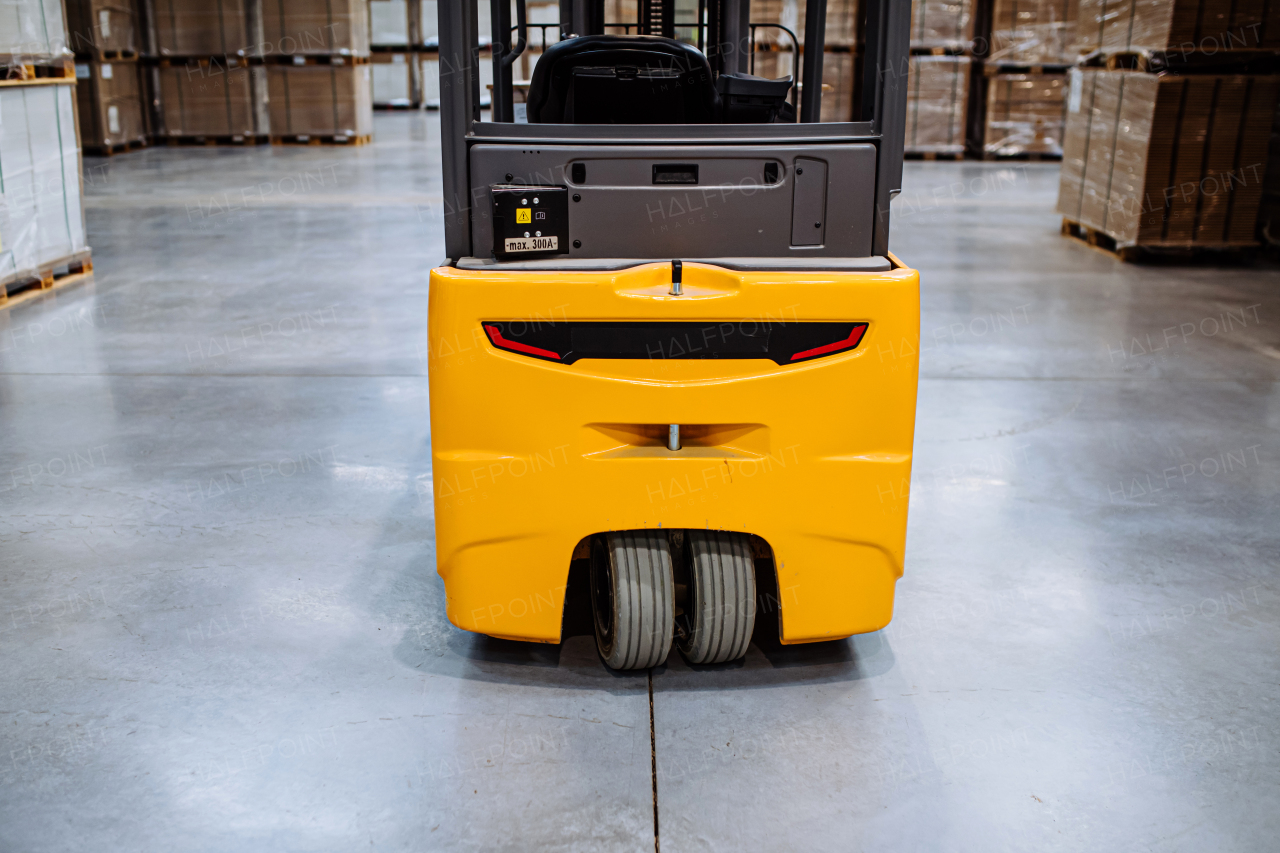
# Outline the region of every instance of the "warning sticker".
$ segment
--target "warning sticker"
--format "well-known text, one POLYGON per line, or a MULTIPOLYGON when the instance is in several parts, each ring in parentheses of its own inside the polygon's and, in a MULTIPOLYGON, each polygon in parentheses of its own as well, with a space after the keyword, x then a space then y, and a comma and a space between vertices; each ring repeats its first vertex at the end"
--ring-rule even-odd
POLYGON ((516 222, 519 224, 526 224, 531 223, 531 208, 525 208, 517 208, 516 215, 516 222))
POLYGON ((504 251, 508 253, 543 251, 558 251, 558 236, 549 236, 547 237, 517 238, 509 238, 505 239, 504 251))

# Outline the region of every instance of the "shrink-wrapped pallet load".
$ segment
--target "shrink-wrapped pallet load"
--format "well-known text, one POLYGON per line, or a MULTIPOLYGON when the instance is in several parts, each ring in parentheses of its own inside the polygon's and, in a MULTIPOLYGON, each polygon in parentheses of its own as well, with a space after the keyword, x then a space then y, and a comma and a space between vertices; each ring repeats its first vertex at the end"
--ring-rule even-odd
POLYGON ((1265 160, 1280 78, 1239 75, 1155 75, 1134 71, 1072 70, 1071 74, 1058 211, 1071 221, 1109 235, 1119 246, 1218 247, 1252 245, 1265 176, 1265 160))
POLYGON ((1066 73, 1007 73, 991 75, 987 80, 987 97, 983 146, 985 154, 1001 157, 1032 155, 1061 156, 1065 107, 1066 73))
POLYGON ((154 25, 159 53, 163 56, 205 57, 220 56, 240 56, 258 53, 280 52, 279 48, 272 45, 254 45, 249 33, 246 0, 153 0, 155 17, 154 25))
POLYGON ((0 277, 1 293, 10 293, 32 279, 47 278, 54 267, 84 262, 88 256, 81 199, 80 158, 76 129, 74 86, 62 84, 0 87, 0 277))
POLYGON ((961 155, 965 149, 968 91, 973 62, 967 57, 923 55, 910 57, 909 64, 905 151, 910 154, 938 154, 961 155))
POLYGON ((268 65, 268 76, 270 96, 271 134, 275 136, 321 138, 338 143, 362 143, 372 132, 372 89, 369 63, 353 64, 336 57, 332 63, 296 65, 268 65))
POLYGON ((1133 51, 1158 51, 1199 52, 1212 55, 1231 50, 1280 48, 1280 2, 1236 2, 1225 0, 1079 0, 1077 43, 1081 49, 1099 49, 1105 53, 1133 51))
POLYGON ((986 59, 995 62, 1025 64, 1075 64, 1079 52, 1076 46, 1078 0, 994 0, 992 7, 992 33, 986 59))
POLYGON ((974 5, 972 0, 912 0, 912 16, 910 32, 910 44, 913 49, 930 48, 954 51, 966 51, 971 49, 974 36, 974 5))
POLYGON ((256 118, 261 92, 265 92, 265 84, 255 85, 255 77, 264 76, 264 69, 247 65, 245 61, 232 57, 213 57, 208 59, 162 60, 157 71, 164 126, 164 135, 175 138, 185 137, 212 138, 228 137, 230 142, 240 142, 260 134, 256 118))
POLYGON ((69 56, 66 22, 64 18, 62 0, 5 0, 0 6, 0 57, 5 58, 7 64, 21 64, 69 56))
POLYGON ((263 3, 262 15, 265 35, 277 53, 293 55, 341 55, 367 56, 370 51, 368 3, 363 0, 290 0, 286 3, 263 3))

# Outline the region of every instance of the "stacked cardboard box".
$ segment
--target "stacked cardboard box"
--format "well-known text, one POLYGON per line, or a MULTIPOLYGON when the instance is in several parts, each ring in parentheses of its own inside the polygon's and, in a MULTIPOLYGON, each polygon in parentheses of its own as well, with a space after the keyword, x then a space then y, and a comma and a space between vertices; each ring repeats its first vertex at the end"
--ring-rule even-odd
POLYGON ((274 46, 277 53, 289 55, 317 55, 368 56, 370 49, 369 26, 369 12, 367 0, 289 0, 285 2, 262 4, 262 15, 265 38, 274 46))
POLYGON ((90 60, 76 63, 78 113, 84 150, 94 153, 107 153, 145 145, 148 134, 145 113, 140 67, 137 61, 103 62, 90 60))
POLYGON ((152 0, 155 32, 159 55, 163 57, 187 57, 246 56, 260 48, 262 52, 278 49, 270 46, 255 46, 249 32, 249 18, 245 0, 152 0))
POLYGON ((137 13, 132 0, 67 0, 66 5, 68 20, 70 47, 78 55, 113 60, 138 58, 140 47, 137 13))
POLYGON ((973 58, 975 17, 973 0, 912 0, 912 17, 910 35, 910 56, 908 64, 906 154, 911 155, 934 155, 962 156, 965 150, 974 75, 980 68, 973 58))
POLYGON ((372 100, 375 108, 400 108, 421 106, 423 99, 422 91, 421 68, 417 55, 423 27, 420 18, 423 3, 404 0, 370 0, 370 35, 372 55, 372 100))
MULTIPOLYGON (((852 121, 859 95, 861 43, 860 8, 859 0, 828 0, 824 33, 824 45, 821 120, 825 122, 852 121)), ((795 66, 797 57, 802 64, 806 23, 804 0, 751 0, 750 19, 752 23, 771 25, 757 28, 751 67, 755 75, 775 79, 790 75, 795 80, 800 76, 795 66), (798 50, 793 44, 791 37, 780 26, 795 34, 798 50)))
POLYGON ((1231 75, 1153 75, 1139 71, 1072 70, 1058 209, 1067 219, 1111 236, 1118 246, 1251 246, 1263 189, 1265 158, 1280 82, 1278 77, 1231 75))
POLYGON ((1078 0, 994 0, 992 5, 990 46, 985 57, 987 61, 1037 65, 1050 64, 1074 64, 1078 58, 1077 41, 1078 0))
POLYGON ((158 94, 162 106, 165 135, 172 138, 225 138, 232 142, 242 142, 261 134, 261 123, 258 112, 263 84, 254 77, 262 77, 262 69, 250 67, 245 59, 233 56, 194 57, 183 60, 162 60, 157 64, 158 94))
POLYGON ((156 136, 173 141, 220 142, 241 143, 265 138, 267 92, 265 70, 258 65, 262 56, 274 54, 279 48, 272 42, 256 38, 247 0, 150 0, 149 7, 153 26, 156 57, 148 73, 152 99, 158 106, 156 136))
POLYGON ((372 79, 370 56, 368 5, 360 0, 293 0, 286 4, 267 4, 263 12, 264 30, 269 40, 279 48, 278 54, 267 61, 271 133, 274 141, 310 141, 314 139, 337 143, 364 143, 372 133, 372 79))
POLYGON ((79 82, 77 96, 81 138, 85 150, 106 153, 145 144, 148 134, 141 67, 138 62, 138 43, 137 20, 132 5, 114 0, 68 0, 67 7, 70 43, 77 56, 76 74, 79 82))
POLYGON ((973 60, 966 56, 914 55, 909 58, 908 94, 905 148, 908 153, 962 155, 966 145, 966 117, 973 60))
POLYGON ((1258 225, 1258 235, 1265 245, 1275 248, 1280 247, 1280 103, 1278 101, 1273 120, 1267 158, 1266 173, 1264 181, 1264 191, 1258 225))
POLYGON ((987 94, 983 143, 984 154, 995 157, 1034 155, 1061 157, 1065 112, 1066 73, 995 73, 987 77, 987 94))
POLYGON ((1079 0, 1077 43, 1081 49, 1099 49, 1105 53, 1128 51, 1197 51, 1212 55, 1228 50, 1280 48, 1280 3, 1240 2, 1233 0, 1087 0, 1079 0))
POLYGON ((972 49, 973 43, 975 18, 972 0, 912 0, 912 19, 910 37, 910 44, 913 49, 942 49, 963 53, 972 49))
POLYGON ((0 90, 0 304, 26 286, 49 286, 57 273, 89 266, 82 205, 80 152, 76 116, 76 82, 60 0, 7 0, 0 8, 0 54, 8 65, 41 66, 42 80, 26 84, 10 79, 0 90))

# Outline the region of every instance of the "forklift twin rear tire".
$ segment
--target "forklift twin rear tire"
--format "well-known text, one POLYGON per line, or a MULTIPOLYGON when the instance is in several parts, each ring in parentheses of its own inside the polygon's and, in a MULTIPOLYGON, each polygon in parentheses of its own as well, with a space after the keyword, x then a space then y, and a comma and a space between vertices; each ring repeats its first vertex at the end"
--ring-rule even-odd
MULTIPOLYGON (((665 661, 673 643, 676 613, 674 572, 669 542, 663 530, 634 530, 601 534, 592 539, 590 579, 596 641, 601 656, 610 668, 620 670, 648 669, 665 661)), ((686 581, 688 600, 682 602, 680 650, 691 664, 717 664, 745 656, 755 625, 755 578, 750 539, 746 534, 709 530, 684 531, 682 578, 686 581)))
POLYGON ((712 530, 687 530, 684 535, 684 567, 688 582, 688 601, 684 603, 681 619, 682 635, 679 648, 689 662, 695 664, 716 664, 738 659, 745 655, 753 632, 756 606, 754 567, 750 539, 746 534, 712 530))
POLYGON ((621 670, 647 669, 663 662, 671 649, 674 626, 674 583, 669 545, 664 531, 632 530, 607 533, 593 538, 592 544, 590 580, 596 639, 600 654, 610 668, 621 670))

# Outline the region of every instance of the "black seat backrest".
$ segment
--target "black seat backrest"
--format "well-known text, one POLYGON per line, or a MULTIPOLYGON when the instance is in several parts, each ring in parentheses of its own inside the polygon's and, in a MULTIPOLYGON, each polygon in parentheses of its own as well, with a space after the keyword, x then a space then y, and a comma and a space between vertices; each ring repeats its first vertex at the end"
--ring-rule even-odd
POLYGON ((567 39, 550 46, 536 63, 525 109, 529 123, 606 124, 676 124, 713 123, 718 120, 719 100, 710 66, 705 56, 694 47, 675 40, 654 36, 594 35, 567 39))

